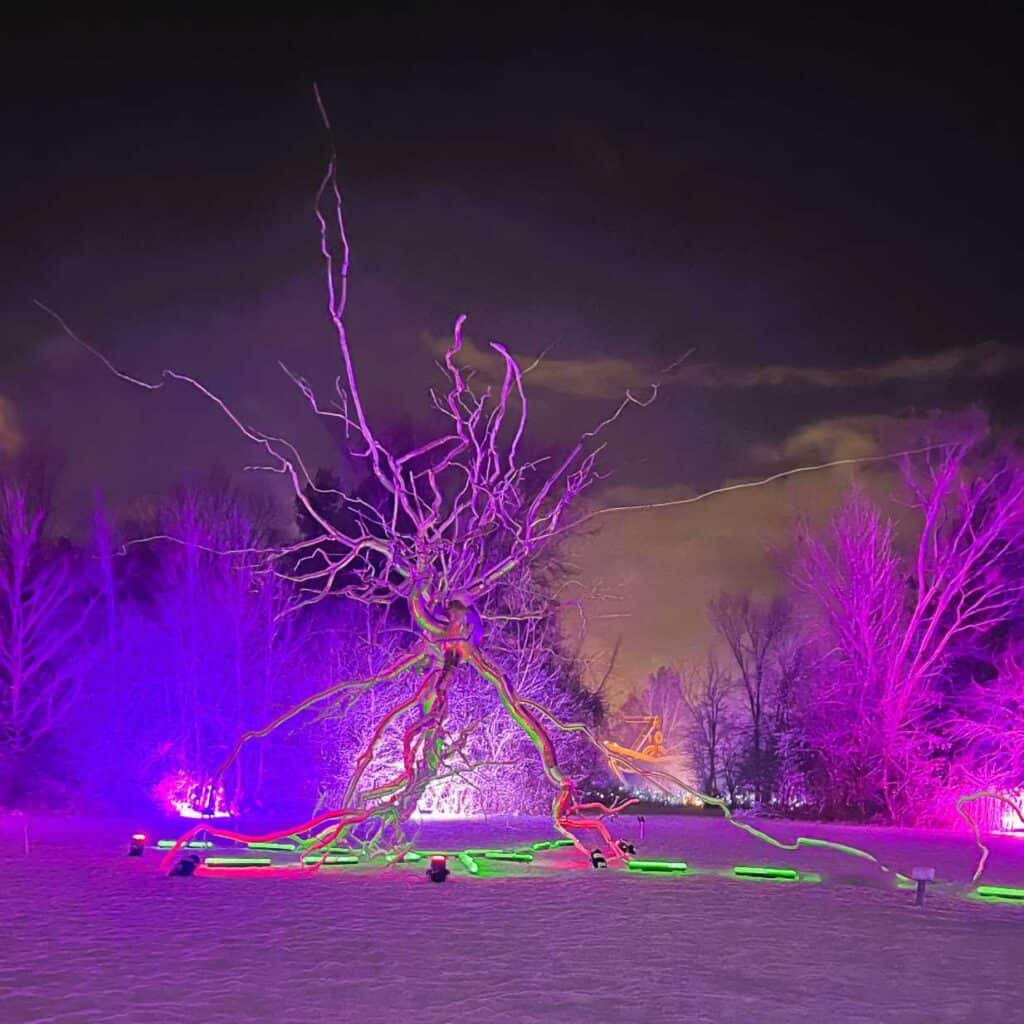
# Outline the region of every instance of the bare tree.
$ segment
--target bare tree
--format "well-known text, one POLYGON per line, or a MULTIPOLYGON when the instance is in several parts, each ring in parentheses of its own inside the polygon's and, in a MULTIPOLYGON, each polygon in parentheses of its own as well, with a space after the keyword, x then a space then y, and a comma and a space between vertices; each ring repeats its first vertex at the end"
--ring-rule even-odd
POLYGON ((749 721, 749 776, 756 802, 765 802, 771 798, 772 783, 769 770, 770 724, 772 704, 780 679, 781 659, 791 625, 791 612, 784 601, 777 600, 765 605, 758 604, 747 594, 723 594, 710 604, 709 613, 711 623, 730 653, 737 681, 745 698, 744 703, 749 721))
POLYGON ((809 719, 816 747, 838 791, 854 786, 862 803, 874 793, 893 820, 911 820, 928 815, 934 786, 935 716, 943 671, 956 651, 1008 619, 1019 608, 1024 587, 1012 561, 1024 548, 1024 471, 1013 458, 999 457, 973 462, 981 450, 977 436, 931 453, 920 465, 906 464, 904 475, 917 521, 912 553, 906 559, 897 552, 894 527, 864 496, 855 494, 834 519, 828 535, 818 536, 805 529, 798 539, 799 555, 792 576, 798 587, 813 598, 820 661, 809 719))
POLYGON ((1024 640, 1017 638, 995 658, 993 678, 973 682, 960 696, 950 718, 949 731, 955 743, 962 747, 957 758, 957 771, 970 785, 1024 797, 1024 640))
POLYGON ((51 731, 77 697, 84 667, 77 654, 85 625, 97 598, 85 588, 70 550, 55 544, 47 534, 51 495, 41 472, 23 475, 9 474, 0 482, 0 728, 3 745, 22 753, 51 731))
POLYGON ((722 778, 726 767, 725 748, 730 732, 735 730, 734 696, 736 688, 735 681, 710 656, 703 669, 687 672, 683 679, 683 702, 689 717, 689 746, 694 770, 698 773, 700 791, 712 796, 723 796, 722 778))

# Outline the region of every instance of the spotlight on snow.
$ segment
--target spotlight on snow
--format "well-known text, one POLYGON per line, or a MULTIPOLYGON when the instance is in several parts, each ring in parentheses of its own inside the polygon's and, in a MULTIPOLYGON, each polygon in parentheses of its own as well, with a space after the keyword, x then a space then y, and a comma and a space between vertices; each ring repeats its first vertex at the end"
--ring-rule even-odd
POLYGON ((223 781, 215 785, 201 781, 182 768, 166 775, 153 789, 153 795, 160 806, 184 818, 195 819, 232 817, 234 812, 228 804, 223 781))
POLYGON ((143 855, 147 836, 142 833, 134 833, 131 837, 128 855, 134 857, 139 857, 143 855))
POLYGON ((447 857, 443 855, 435 855, 430 858, 429 866, 426 873, 429 880, 436 883, 445 882, 450 872, 447 866, 447 857))

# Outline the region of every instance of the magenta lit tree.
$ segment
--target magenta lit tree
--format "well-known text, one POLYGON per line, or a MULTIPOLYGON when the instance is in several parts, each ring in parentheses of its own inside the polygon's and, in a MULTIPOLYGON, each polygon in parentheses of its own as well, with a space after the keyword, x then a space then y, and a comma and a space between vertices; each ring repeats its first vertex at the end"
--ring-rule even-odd
MULTIPOLYGON (((1018 638, 995 659, 993 677, 983 682, 974 682, 963 696, 950 724, 950 734, 964 749, 957 766, 969 786, 1013 795, 1018 798, 1024 795, 1024 643, 1018 638)), ((1021 825, 1013 819, 1020 814, 1004 806, 996 809, 1000 819, 1016 829, 1021 825)))
MULTIPOLYGON (((973 436, 905 464, 904 479, 911 497, 912 545, 905 555, 896 538, 896 527, 864 496, 856 493, 837 514, 827 535, 802 534, 792 579, 812 600, 815 636, 819 653, 812 698, 804 723, 828 779, 826 790, 861 808, 877 797, 891 819, 910 822, 933 816, 936 793, 934 763, 944 672, 954 656, 1019 614, 1024 594, 1018 563, 1024 552, 1024 468, 1015 456, 984 458, 980 436, 973 436)), ((1006 675, 1012 690, 1012 667, 1006 675)))

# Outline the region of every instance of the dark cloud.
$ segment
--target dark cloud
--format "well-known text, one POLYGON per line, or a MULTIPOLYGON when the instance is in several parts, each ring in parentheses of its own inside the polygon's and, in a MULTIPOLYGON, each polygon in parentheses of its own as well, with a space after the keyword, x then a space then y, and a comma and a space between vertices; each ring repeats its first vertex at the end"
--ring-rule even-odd
MULTIPOLYGON (((11 208, 0 244, 0 445, 47 444, 66 457, 69 503, 86 510, 96 487, 121 508, 211 464, 243 467, 254 455, 210 404, 179 388, 152 395, 130 389, 54 331, 32 300, 46 301, 119 367, 148 380, 166 365, 196 375, 259 427, 294 439, 314 466, 338 462, 344 446, 321 426, 277 368, 279 358, 329 398, 340 363, 326 314, 312 200, 327 149, 309 88, 317 80, 334 121, 353 254, 349 328, 366 406, 376 427, 428 429, 429 389, 454 316, 471 314, 463 360, 491 383, 503 367, 486 342, 497 338, 529 368, 530 444, 544 455, 579 436, 691 347, 695 352, 666 382, 655 405, 617 421, 602 459, 626 501, 674 497, 793 465, 875 453, 881 437, 929 410, 979 405, 1019 426, 1024 310, 1016 277, 1022 224, 1018 194, 1019 31, 981 16, 905 20, 833 13, 764 27, 682 20, 516 16, 505 31, 433 10, 417 19, 368 9, 320 19, 223 25, 48 23, 21 40, 0 73, 9 76, 1 186, 11 208)), ((765 548, 783 540, 795 513, 830 509, 849 476, 837 471, 682 508, 621 517, 581 544, 587 588, 617 591, 621 600, 587 610, 602 643, 623 630, 630 676, 700 648, 704 603, 719 587, 770 589, 777 578, 765 548)))
POLYGON ((730 366, 711 363, 683 366, 678 373, 677 380, 697 387, 749 389, 758 388, 844 389, 864 389, 893 384, 935 381, 969 381, 992 382, 1007 374, 1024 370, 1024 350, 995 340, 974 345, 947 348, 922 356, 905 356, 872 365, 834 368, 777 364, 757 367, 730 366))

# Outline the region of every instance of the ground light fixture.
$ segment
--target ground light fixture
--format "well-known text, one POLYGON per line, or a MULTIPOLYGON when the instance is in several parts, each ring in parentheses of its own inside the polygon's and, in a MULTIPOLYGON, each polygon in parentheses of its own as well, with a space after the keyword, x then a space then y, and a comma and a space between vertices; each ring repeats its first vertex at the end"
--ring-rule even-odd
POLYGON ((450 873, 447 864, 447 856, 442 854, 437 854, 430 857, 429 862, 429 866, 426 872, 427 877, 431 882, 440 883, 445 881, 450 873))
POLYGON ((923 906, 926 893, 926 888, 928 884, 935 881, 935 869, 927 867, 913 867, 911 877, 916 884, 916 889, 915 906, 923 906))
POLYGON ((134 857, 141 857, 144 852, 147 836, 143 833, 136 833, 131 836, 128 855, 134 857))
POLYGON ((169 873, 169 877, 192 877, 200 862, 200 857, 194 853, 183 858, 173 867, 169 873))

